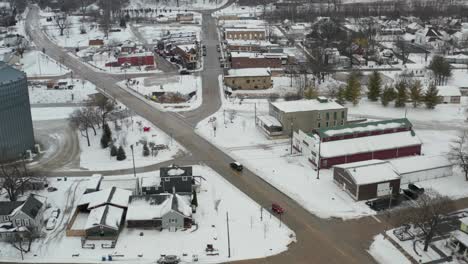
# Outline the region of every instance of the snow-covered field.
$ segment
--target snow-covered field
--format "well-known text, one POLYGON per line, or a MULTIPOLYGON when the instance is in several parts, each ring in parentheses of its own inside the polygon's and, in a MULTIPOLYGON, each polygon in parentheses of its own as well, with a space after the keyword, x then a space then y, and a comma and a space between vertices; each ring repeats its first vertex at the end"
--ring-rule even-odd
POLYGON ((381 264, 391 264, 395 263, 404 264, 410 264, 411 262, 397 249, 387 240, 385 238, 381 233, 374 238, 374 242, 370 245, 369 253, 381 264))
MULTIPOLYGON (((199 206, 194 216, 195 220, 199 225, 188 230, 175 232, 124 228, 120 233, 115 249, 101 249, 101 241, 87 241, 96 244, 96 249, 81 249, 80 237, 65 237, 65 227, 71 215, 71 210, 77 203, 86 186, 87 179, 79 178, 69 178, 66 182, 51 178, 51 186, 57 187, 59 191, 51 193, 40 192, 41 195, 47 196, 47 201, 51 206, 60 208, 62 212, 55 230, 46 232, 47 236, 34 242, 30 253, 25 254, 25 260, 37 262, 100 262, 102 256, 113 255, 122 255, 113 259, 123 263, 153 263, 162 254, 174 254, 180 257, 185 261, 192 261, 192 255, 198 255, 200 263, 217 263, 244 259, 261 258, 285 251, 290 243, 294 241, 294 233, 274 216, 263 210, 263 221, 260 220, 260 206, 208 167, 202 166, 194 166, 194 175, 202 175, 207 180, 202 182, 201 191, 197 196, 199 206), (229 220, 231 257, 228 258, 226 218, 226 213, 229 213, 229 220), (205 249, 207 244, 211 244, 219 251, 219 256, 206 256, 205 249), (72 254, 80 255, 72 258, 72 254), (140 237, 140 231, 145 235, 140 237)), ((9 243, 0 242, 0 261, 19 260, 20 254, 9 243)), ((104 180, 116 180, 133 179, 133 175, 105 177, 104 180)), ((159 175, 158 171, 138 175, 138 177, 159 175)))
POLYGON ((204 10, 208 9, 212 9, 220 7, 228 2, 228 0, 173 0, 165 1, 143 0, 131 0, 127 8, 133 9, 138 8, 172 8, 184 10, 187 9, 191 10, 196 9, 204 10))
POLYGON ((21 70, 25 72, 28 77, 39 77, 56 76, 60 76, 68 73, 71 71, 67 67, 54 60, 45 54, 40 51, 32 50, 33 51, 26 52, 20 60, 21 70))
POLYGON ((77 109, 76 107, 32 107, 31 110, 32 120, 35 121, 55 120, 60 119, 67 119, 73 111, 77 109))
POLYGON ((122 87, 129 88, 151 99, 154 92, 179 93, 186 96, 195 93, 188 101, 179 103, 164 103, 164 104, 153 102, 158 106, 170 111, 185 111, 192 110, 200 106, 202 102, 202 80, 200 76, 190 75, 179 75, 167 76, 159 75, 161 76, 147 77, 133 78, 130 82, 124 81, 117 83, 122 87))
POLYGON ((98 39, 103 39, 105 43, 120 42, 126 40, 134 40, 136 39, 129 27, 125 28, 119 28, 121 32, 109 32, 109 37, 105 38, 104 32, 99 29, 97 23, 89 22, 90 18, 86 18, 83 22, 81 16, 68 16, 67 18, 69 22, 69 27, 64 30, 64 34, 60 36, 60 31, 55 22, 56 21, 46 21, 47 17, 51 17, 55 15, 54 13, 41 12, 41 18, 40 22, 47 36, 58 45, 64 47, 85 47, 89 45, 89 40, 98 39), (81 34, 81 28, 83 28, 87 33, 81 34))
MULTIPOLYGON (((356 202, 348 195, 333 183, 331 170, 321 170, 317 180, 317 173, 305 157, 290 154, 290 139, 270 140, 254 125, 255 105, 258 115, 267 113, 268 105, 267 100, 241 100, 229 101, 223 98, 223 108, 212 116, 202 121, 197 126, 195 131, 235 158, 277 188, 303 205, 306 209, 320 217, 325 218, 333 217, 352 218, 375 214, 364 202, 356 202), (216 133, 212 127, 216 126, 216 133)), ((455 128, 439 131, 436 126, 422 129, 416 129, 416 133, 423 143, 423 155, 445 155, 449 150, 451 141, 456 138, 458 132, 455 128)), ((461 175, 459 171, 455 169, 455 176, 422 182, 422 186, 433 187, 442 194, 457 198, 468 196, 468 184, 461 175)), ((377 116, 384 116, 381 111, 374 109, 367 112, 377 116)))
POLYGON ((88 146, 86 138, 79 134, 81 151, 80 156, 80 167, 91 170, 113 170, 129 168, 133 167, 131 144, 134 148, 135 166, 140 167, 158 163, 172 159, 177 155, 183 154, 185 150, 176 141, 146 120, 138 116, 129 117, 117 122, 120 129, 116 129, 115 122, 107 122, 112 132, 112 138, 116 146, 123 146, 127 158, 122 161, 117 161, 115 157, 110 157, 110 147, 103 149, 100 144, 102 129, 96 129, 97 135, 89 128, 90 146, 88 146), (161 144, 167 145, 168 149, 159 151, 156 156, 143 156, 143 144, 139 141, 154 142, 156 145, 161 144), (142 131, 144 127, 149 127, 151 131, 147 132, 142 131))
POLYGON ((47 89, 47 81, 41 82, 36 82, 37 85, 29 85, 29 96, 31 104, 39 104, 62 103, 80 103, 85 101, 89 99, 89 95, 93 94, 97 92, 95 85, 85 80, 75 79, 62 79, 55 82, 60 82, 64 81, 68 83, 68 85, 74 85, 74 88, 72 90, 64 89, 59 90, 53 89, 47 89))

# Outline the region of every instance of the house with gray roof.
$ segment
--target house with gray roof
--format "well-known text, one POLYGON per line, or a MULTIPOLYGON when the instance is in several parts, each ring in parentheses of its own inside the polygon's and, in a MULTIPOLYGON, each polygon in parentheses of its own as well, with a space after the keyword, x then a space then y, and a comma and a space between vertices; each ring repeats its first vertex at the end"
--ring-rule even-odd
POLYGON ((42 216, 44 209, 44 203, 35 198, 32 194, 24 201, 0 202, 0 239, 4 240, 8 238, 14 232, 21 230, 25 231, 25 228, 30 231, 33 232, 40 230, 42 227, 42 216))
POLYGON ((148 195, 166 193, 191 194, 193 189, 194 179, 192 168, 191 166, 183 167, 175 165, 172 165, 168 167, 162 167, 160 170, 160 176, 158 180, 157 177, 147 177, 143 178, 140 185, 142 194, 148 195))

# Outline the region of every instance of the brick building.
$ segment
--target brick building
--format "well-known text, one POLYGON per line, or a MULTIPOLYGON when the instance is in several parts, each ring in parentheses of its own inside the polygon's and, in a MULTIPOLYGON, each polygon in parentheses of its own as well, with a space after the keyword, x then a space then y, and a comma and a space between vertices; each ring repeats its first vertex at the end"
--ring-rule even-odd
POLYGON ((225 39, 232 39, 251 40, 265 40, 266 35, 265 30, 264 28, 227 28, 229 29, 225 29, 225 39))
POLYGON ((266 89, 272 87, 271 72, 268 68, 251 68, 247 69, 233 69, 228 71, 228 75, 224 75, 224 81, 225 85, 234 89, 266 89))
POLYGON ((231 68, 235 69, 250 68, 280 68, 288 62, 288 56, 284 54, 278 53, 259 53, 237 52, 231 52, 231 68))

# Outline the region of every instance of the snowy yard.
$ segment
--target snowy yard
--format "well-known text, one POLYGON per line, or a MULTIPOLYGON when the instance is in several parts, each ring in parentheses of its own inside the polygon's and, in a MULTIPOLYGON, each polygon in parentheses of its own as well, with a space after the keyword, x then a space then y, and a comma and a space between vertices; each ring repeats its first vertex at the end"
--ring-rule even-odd
MULTIPOLYGON (((51 186, 57 187, 58 191, 53 193, 41 192, 41 195, 47 196, 47 201, 51 206, 60 208, 64 213, 59 218, 58 224, 55 230, 46 232, 46 236, 32 243, 32 252, 24 255, 27 261, 42 262, 99 262, 102 256, 113 255, 123 255, 119 257, 114 257, 114 260, 130 263, 136 262, 140 263, 153 262, 162 254, 174 254, 181 257, 183 261, 192 261, 192 255, 198 255, 200 263, 216 263, 243 259, 260 258, 280 253, 287 250, 287 245, 294 241, 294 233, 274 216, 263 210, 263 221, 260 220, 260 206, 209 168, 204 166, 194 166, 194 175, 202 175, 207 180, 202 182, 201 191, 198 195, 198 202, 199 206, 194 216, 195 220, 199 225, 188 230, 175 232, 124 228, 121 232, 114 249, 101 249, 101 241, 87 241, 96 244, 96 249, 81 249, 80 237, 66 237, 64 231, 71 214, 71 210, 77 203, 86 186, 87 179, 81 178, 69 178, 66 182, 51 178, 51 186), (229 220, 231 257, 228 258, 227 242, 226 213, 229 213, 229 220), (211 244, 219 251, 219 256, 206 256, 205 249, 207 244, 211 244), (72 257, 72 253, 79 256, 72 257), (219 208, 214 209, 217 203, 219 208)), ((0 261, 18 260, 20 256, 18 251, 12 248, 10 244, 0 242, 0 261)), ((105 177, 104 180, 131 179, 132 175, 105 177)), ((138 175, 138 177, 160 175, 157 171, 138 175)))
POLYGON ((404 264, 410 264, 411 262, 397 249, 387 240, 385 238, 382 234, 380 234, 374 237, 374 241, 370 247, 369 252, 380 264, 391 264, 395 263, 404 264))
POLYGON ((51 17, 55 14, 49 13, 41 12, 42 17, 40 21, 44 31, 51 40, 58 45, 64 47, 70 47, 74 48, 79 47, 87 47, 89 44, 89 40, 98 39, 103 39, 105 43, 120 42, 126 40, 136 39, 129 27, 125 28, 119 28, 121 32, 109 32, 109 37, 105 38, 104 32, 99 29, 98 24, 89 22, 90 18, 86 16, 83 22, 81 16, 69 16, 68 19, 70 26, 64 30, 63 36, 60 35, 60 31, 55 22, 56 21, 46 21, 47 17, 51 17), (80 29, 82 28, 87 32, 81 35, 80 29))
POLYGON ((20 60, 21 70, 25 72, 28 77, 37 77, 58 76, 66 74, 71 71, 65 66, 54 60, 45 54, 40 51, 32 50, 33 51, 26 52, 20 60))
POLYGON ((39 104, 62 103, 80 103, 85 101, 89 99, 89 95, 97 93, 95 85, 85 80, 75 79, 62 79, 55 82, 67 82, 67 85, 72 85, 75 87, 71 90, 67 89, 47 89, 47 81, 40 82, 36 82, 35 85, 29 85, 29 96, 31 104, 39 104))
POLYGON ((60 119, 65 119, 69 118, 70 114, 78 108, 74 107, 32 107, 31 110, 32 120, 35 121, 55 120, 60 119))
POLYGON ((130 82, 124 81, 117 83, 122 87, 129 88, 149 98, 153 98, 156 99, 160 96, 155 94, 164 93, 167 95, 176 95, 177 97, 181 97, 189 100, 178 103, 165 103, 153 102, 158 106, 170 111, 185 111, 192 110, 200 106, 202 102, 202 80, 200 76, 190 75, 173 75, 175 76, 159 75, 161 76, 147 77, 133 78, 130 82))
POLYGON ((107 122, 112 132, 112 138, 114 143, 117 147, 122 146, 126 154, 126 159, 122 161, 117 161, 115 157, 110 157, 110 147, 103 149, 100 144, 102 129, 96 129, 97 135, 89 128, 90 146, 88 147, 86 138, 78 134, 80 141, 80 167, 91 170, 113 170, 131 168, 133 167, 131 145, 134 145, 135 167, 141 167, 166 161, 172 159, 176 156, 184 153, 184 148, 169 136, 146 120, 138 116, 135 116, 116 121, 119 128, 117 130, 114 122, 107 122), (143 154, 143 145, 140 141, 153 142, 157 145, 162 144, 167 146, 168 148, 164 150, 160 150, 154 157, 150 155, 145 157, 143 154), (150 128, 148 132, 143 132, 145 126, 150 128))

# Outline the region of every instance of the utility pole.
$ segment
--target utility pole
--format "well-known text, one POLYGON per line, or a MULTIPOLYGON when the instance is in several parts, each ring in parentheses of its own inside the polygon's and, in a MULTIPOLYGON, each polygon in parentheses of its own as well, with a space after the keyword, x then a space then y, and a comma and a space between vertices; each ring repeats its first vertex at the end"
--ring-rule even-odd
POLYGON ((133 144, 129 147, 131 147, 132 154, 133 164, 133 168, 134 176, 136 179, 136 171, 135 164, 134 153, 134 149, 133 144))
POLYGON ((228 212, 226 212, 227 229, 228 247, 228 257, 229 259, 231 255, 230 246, 230 239, 229 224, 229 219, 228 212))
POLYGON ((255 126, 257 124, 256 119, 257 121, 257 114, 256 101, 254 104, 254 118, 255 126))
POLYGON ((321 179, 319 178, 320 164, 321 162, 320 157, 321 143, 321 139, 319 136, 318 141, 319 139, 318 151, 318 155, 317 170, 317 178, 315 179, 321 179))
POLYGON ((293 143, 294 127, 294 119, 296 118, 292 118, 290 119, 291 121, 291 133, 290 148, 290 153, 292 156, 293 148, 293 143))

